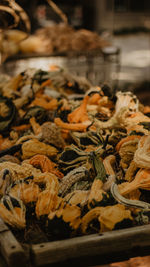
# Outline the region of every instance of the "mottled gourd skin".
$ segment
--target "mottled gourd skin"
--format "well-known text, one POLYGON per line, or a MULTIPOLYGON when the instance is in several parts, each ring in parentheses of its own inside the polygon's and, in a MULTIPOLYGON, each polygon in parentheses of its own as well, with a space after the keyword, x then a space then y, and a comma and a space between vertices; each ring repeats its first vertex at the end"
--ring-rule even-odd
POLYGON ((78 206, 74 205, 65 204, 63 208, 63 206, 58 209, 58 210, 54 212, 49 214, 48 219, 48 228, 49 232, 55 232, 56 236, 58 235, 61 238, 68 238, 71 234, 72 233, 77 231, 81 222, 81 217, 80 219, 81 214, 81 210, 78 206))
POLYGON ((84 215, 81 221, 81 230, 84 234, 89 233, 93 233, 95 230, 96 229, 96 231, 103 232, 115 229, 116 226, 116 229, 120 223, 121 226, 121 222, 125 226, 127 227, 132 225, 133 217, 132 219, 131 213, 128 209, 127 211, 124 206, 120 204, 117 204, 113 206, 101 207, 96 207, 92 209, 84 215), (97 228, 95 228, 94 230, 95 223, 96 221, 97 228))
POLYGON ((24 229, 26 226, 26 218, 25 220, 26 210, 25 206, 23 203, 20 199, 6 195, 4 196, 3 196, 0 202, 0 210, 1 218, 7 223, 11 226, 15 228, 22 229, 24 229))
POLYGON ((0 117, 0 134, 4 134, 5 132, 10 130, 10 128, 12 125, 15 119, 16 119, 17 111, 16 107, 10 98, 4 97, 1 96, 0 99, 0 110, 1 108, 0 117))
POLYGON ((67 193, 67 191, 68 193, 70 189, 76 182, 80 182, 79 181, 88 179, 88 170, 84 167, 78 167, 71 171, 65 176, 61 179, 59 187, 59 193, 63 198, 67 193))
POLYGON ((89 209, 96 206, 97 205, 105 205, 105 201, 109 198, 108 194, 102 189, 103 185, 106 180, 106 171, 103 164, 102 160, 100 159, 98 155, 97 155, 93 152, 91 155, 91 160, 93 164, 96 174, 95 178, 92 184, 89 196, 88 203, 88 207, 89 209))

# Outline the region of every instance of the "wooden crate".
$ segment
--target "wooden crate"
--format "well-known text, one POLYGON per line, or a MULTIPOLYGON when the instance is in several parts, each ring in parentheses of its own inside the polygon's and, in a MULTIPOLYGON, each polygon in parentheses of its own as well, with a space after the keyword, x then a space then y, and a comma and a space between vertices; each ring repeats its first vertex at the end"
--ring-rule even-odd
POLYGON ((21 267, 25 267, 27 262, 27 258, 26 254, 24 250, 20 244, 10 230, 6 225, 0 217, 0 251, 5 260, 9 267, 10 266, 21 267))
POLYGON ((94 234, 57 241, 42 243, 34 245, 28 246, 29 253, 27 253, 9 229, 1 219, 0 222, 0 247, 1 253, 4 258, 9 266, 13 267, 22 266, 20 267, 29 266, 41 266, 45 265, 52 266, 71 266, 88 266, 99 265, 117 261, 127 260, 131 257, 142 256, 150 254, 150 225, 140 226, 107 232, 100 234, 94 234))

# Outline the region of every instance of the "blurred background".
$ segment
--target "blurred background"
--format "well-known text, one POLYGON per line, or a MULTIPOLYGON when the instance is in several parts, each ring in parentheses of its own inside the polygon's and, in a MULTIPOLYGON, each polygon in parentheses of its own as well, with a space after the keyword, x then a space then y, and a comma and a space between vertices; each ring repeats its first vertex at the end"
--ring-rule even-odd
MULTIPOLYGON (((66 28, 60 27, 58 30, 57 25, 61 26, 64 22, 61 16, 52 7, 48 1, 44 0, 15 0, 25 11, 29 17, 31 28, 30 34, 39 38, 39 47, 36 39, 32 40, 29 37, 29 43, 25 42, 19 49, 13 48, 10 44, 10 51, 6 51, 6 46, 4 45, 5 49, 1 49, 5 59, 3 65, 2 71, 12 75, 29 67, 34 67, 38 65, 41 68, 47 69, 51 65, 60 65, 75 74, 87 77, 93 84, 100 85, 107 82, 114 90, 128 90, 135 91, 143 102, 147 105, 150 101, 150 7, 150 0, 144 0, 141 1, 131 0, 57 0, 53 1, 67 18, 67 24, 66 28), (90 32, 96 34, 102 39, 98 40, 96 36, 90 35, 90 32), (74 35, 71 35, 70 26, 74 31, 74 35), (88 30, 89 32, 81 32, 81 29, 88 30), (72 39, 68 45, 68 38, 72 39)), ((19 23, 15 29, 25 31, 24 23, 19 23)), ((11 37, 4 32, 6 32, 3 28, 3 39, 10 41, 11 37)), ((1 1, 5 4, 10 1, 1 1)))

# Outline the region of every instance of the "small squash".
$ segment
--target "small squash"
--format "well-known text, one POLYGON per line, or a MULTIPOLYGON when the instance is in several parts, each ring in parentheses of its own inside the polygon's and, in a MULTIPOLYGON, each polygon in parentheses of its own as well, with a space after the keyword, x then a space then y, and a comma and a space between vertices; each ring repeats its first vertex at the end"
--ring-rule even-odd
POLYGON ((56 156, 57 154, 57 149, 54 147, 50 145, 44 144, 46 143, 41 142, 36 139, 32 139, 28 141, 27 141, 22 144, 22 159, 27 159, 37 154, 40 154, 45 155, 51 157, 56 156))
POLYGON ((10 195, 6 195, 4 196, 3 196, 0 202, 0 215, 4 221, 5 222, 14 228, 22 229, 25 228, 26 224, 26 220, 25 217, 26 213, 26 209, 25 206, 21 200, 15 197, 9 196, 10 195))
POLYGON ((72 233, 77 231, 79 227, 81 220, 81 208, 75 205, 63 204, 63 202, 59 209, 53 212, 50 212, 49 216, 48 214, 48 231, 53 233, 60 238, 65 238, 70 237, 72 233))

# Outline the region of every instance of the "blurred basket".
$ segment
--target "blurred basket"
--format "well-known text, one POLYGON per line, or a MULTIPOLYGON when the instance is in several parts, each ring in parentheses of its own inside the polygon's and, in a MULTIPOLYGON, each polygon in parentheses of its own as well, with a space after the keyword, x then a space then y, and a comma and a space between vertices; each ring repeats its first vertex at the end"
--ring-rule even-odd
POLYGON ((94 85, 99 85, 103 83, 108 83, 112 88, 115 83, 116 85, 118 75, 120 68, 120 49, 116 47, 106 47, 101 51, 97 51, 85 53, 78 53, 56 54, 51 55, 47 54, 40 54, 20 55, 10 58, 3 64, 2 69, 3 72, 13 76, 23 71, 28 68, 36 68, 45 70, 49 70, 51 65, 57 65, 67 70, 71 73, 77 75, 85 77, 94 85))

